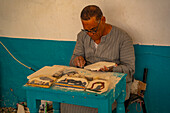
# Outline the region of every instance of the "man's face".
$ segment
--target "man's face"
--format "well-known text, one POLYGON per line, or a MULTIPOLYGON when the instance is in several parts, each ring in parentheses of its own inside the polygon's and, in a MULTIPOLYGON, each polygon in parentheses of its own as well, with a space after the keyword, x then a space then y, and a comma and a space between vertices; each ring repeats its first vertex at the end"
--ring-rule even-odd
POLYGON ((98 20, 97 22, 96 17, 91 17, 91 19, 89 20, 82 20, 82 22, 84 29, 86 32, 94 41, 99 40, 100 40, 103 33, 102 24, 101 20, 98 20))

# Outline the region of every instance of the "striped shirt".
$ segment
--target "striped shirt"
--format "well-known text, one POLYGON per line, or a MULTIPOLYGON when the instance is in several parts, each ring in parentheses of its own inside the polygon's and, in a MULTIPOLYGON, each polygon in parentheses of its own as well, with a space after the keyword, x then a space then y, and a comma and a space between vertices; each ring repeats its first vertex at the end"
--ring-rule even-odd
POLYGON ((70 61, 70 66, 74 66, 73 61, 75 57, 79 56, 83 56, 86 62, 86 65, 101 61, 114 62, 117 64, 118 64, 118 66, 113 68, 113 71, 116 72, 127 73, 127 82, 133 81, 132 80, 132 75, 134 74, 135 70, 135 60, 133 43, 131 37, 125 32, 119 28, 112 26, 112 28, 110 32, 106 35, 101 37, 101 41, 98 45, 96 49, 95 44, 95 43, 91 38, 86 32, 82 31, 77 35, 77 40, 76 44, 72 57, 70 61))

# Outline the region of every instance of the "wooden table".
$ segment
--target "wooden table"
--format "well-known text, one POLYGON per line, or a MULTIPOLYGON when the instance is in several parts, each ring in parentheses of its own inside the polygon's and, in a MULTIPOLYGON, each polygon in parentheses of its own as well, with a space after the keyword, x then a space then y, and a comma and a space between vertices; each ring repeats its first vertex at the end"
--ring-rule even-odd
POLYGON ((33 87, 25 85, 23 87, 26 91, 27 101, 27 105, 31 113, 38 113, 39 107, 41 103, 41 99, 42 100, 54 101, 53 102, 54 113, 60 113, 60 103, 65 103, 77 105, 85 106, 89 107, 98 108, 98 113, 112 113, 112 104, 116 99, 117 103, 117 113, 125 113, 124 100, 125 102, 126 92, 126 74, 120 73, 113 73, 113 76, 119 77, 121 78, 118 82, 115 87, 104 93, 100 94, 98 94, 90 92, 80 91, 70 90, 62 88, 52 86, 49 88, 45 88, 33 87))

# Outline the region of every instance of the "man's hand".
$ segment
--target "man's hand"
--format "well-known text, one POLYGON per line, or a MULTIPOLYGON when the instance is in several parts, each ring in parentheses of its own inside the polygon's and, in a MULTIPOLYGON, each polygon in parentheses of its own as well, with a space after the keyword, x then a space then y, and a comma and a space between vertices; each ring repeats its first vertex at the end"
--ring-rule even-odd
POLYGON ((82 67, 80 68, 84 67, 84 66, 86 62, 82 56, 79 56, 75 58, 73 62, 75 66, 82 67))
POLYGON ((117 63, 115 66, 109 67, 104 66, 104 67, 99 69, 98 71, 99 71, 112 72, 114 67, 117 67, 117 63))
POLYGON ((106 72, 110 71, 112 70, 110 69, 114 67, 109 67, 109 68, 105 66, 104 67, 99 69, 98 71, 105 71, 106 72))

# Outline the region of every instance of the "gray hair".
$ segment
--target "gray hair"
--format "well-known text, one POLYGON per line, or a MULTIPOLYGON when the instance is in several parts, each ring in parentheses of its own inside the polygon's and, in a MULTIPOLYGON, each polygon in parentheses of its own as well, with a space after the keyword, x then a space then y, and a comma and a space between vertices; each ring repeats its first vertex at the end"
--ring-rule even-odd
POLYGON ((91 17, 96 17, 96 20, 100 20, 103 15, 102 11, 101 10, 98 6, 94 5, 89 5, 87 6, 82 10, 81 15, 81 19, 84 20, 90 20, 91 17))

